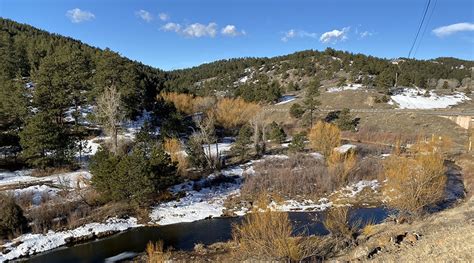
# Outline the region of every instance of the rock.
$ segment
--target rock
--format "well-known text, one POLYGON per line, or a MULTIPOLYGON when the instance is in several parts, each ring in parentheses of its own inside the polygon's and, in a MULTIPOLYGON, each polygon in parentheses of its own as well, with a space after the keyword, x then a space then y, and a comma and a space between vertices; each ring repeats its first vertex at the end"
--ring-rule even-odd
POLYGON ((419 235, 415 233, 407 233, 404 239, 403 238, 403 243, 408 243, 412 245, 418 241, 419 237, 419 235))

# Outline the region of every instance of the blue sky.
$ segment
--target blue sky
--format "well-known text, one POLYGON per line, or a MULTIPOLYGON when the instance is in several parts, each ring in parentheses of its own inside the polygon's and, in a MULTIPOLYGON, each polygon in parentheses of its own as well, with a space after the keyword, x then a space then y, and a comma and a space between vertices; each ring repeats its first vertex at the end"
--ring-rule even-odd
MULTIPOLYGON (((113 0, 56 0, 0 0, 0 16, 66 36, 73 37, 91 45, 103 48, 107 47, 125 56, 165 70, 192 66, 224 58, 256 56, 270 56, 281 55, 307 49, 323 50, 328 47, 389 58, 407 56, 419 25, 427 0, 325 0, 321 1, 311 0, 246 0, 236 1, 214 0, 171 0, 153 1, 127 0, 121 1, 113 0)), ((426 18, 430 20, 425 30, 421 31, 422 40, 415 54, 416 58, 426 59, 442 56, 450 56, 474 60, 474 0, 433 0, 426 18)))

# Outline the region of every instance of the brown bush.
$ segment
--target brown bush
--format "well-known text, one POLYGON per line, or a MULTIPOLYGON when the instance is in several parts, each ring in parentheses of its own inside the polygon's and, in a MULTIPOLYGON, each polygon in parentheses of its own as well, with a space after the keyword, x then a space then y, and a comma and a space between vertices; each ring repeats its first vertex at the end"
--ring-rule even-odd
POLYGON ((259 261, 259 260, 268 261, 280 261, 299 260, 302 256, 302 252, 298 242, 297 238, 291 236, 293 229, 289 219, 287 213, 277 212, 273 212, 267 209, 263 212, 255 211, 245 217, 244 222, 240 225, 234 225, 232 233, 233 239, 238 246, 233 255, 240 260, 259 261))
POLYGON ((163 245, 163 241, 159 240, 155 244, 150 241, 147 245, 146 249, 147 257, 147 263, 163 263, 171 259, 171 252, 169 251, 164 251, 163 245))
POLYGON ((189 166, 189 162, 187 158, 183 153, 184 152, 181 145, 180 141, 176 138, 165 138, 164 141, 164 147, 165 151, 169 153, 171 158, 171 162, 177 163, 177 169, 179 174, 183 176, 187 175, 187 170, 189 166))
POLYGON ((316 151, 321 152, 324 156, 328 156, 332 153, 334 148, 340 145, 341 137, 341 133, 339 129, 336 125, 320 121, 312 127, 308 136, 312 149, 316 151))
POLYGON ((384 172, 387 182, 384 188, 384 193, 388 198, 389 205, 403 212, 418 214, 431 205, 435 204, 443 199, 446 181, 444 162, 440 154, 434 152, 430 153, 418 153, 415 157, 397 156, 393 156, 386 161, 384 168, 384 172))

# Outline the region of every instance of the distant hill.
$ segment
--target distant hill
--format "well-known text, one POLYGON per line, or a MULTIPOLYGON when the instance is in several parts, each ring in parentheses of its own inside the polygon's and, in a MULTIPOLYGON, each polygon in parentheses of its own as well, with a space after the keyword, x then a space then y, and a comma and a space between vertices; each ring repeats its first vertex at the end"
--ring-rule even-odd
MULTIPOLYGON (((360 83, 385 91, 394 85, 396 80, 399 86, 410 86, 414 85, 424 88, 434 88, 432 80, 447 79, 456 79, 460 85, 465 84, 471 73, 470 68, 474 66, 474 62, 453 58, 439 58, 431 60, 420 60, 401 58, 395 60, 383 59, 371 56, 340 51, 329 48, 324 51, 308 50, 271 58, 246 58, 222 60, 187 69, 170 71, 170 78, 166 83, 167 89, 206 95, 217 93, 242 96, 252 100, 263 100, 259 93, 251 91, 266 90, 271 83, 279 86, 282 92, 288 92, 304 88, 311 78, 317 77, 321 80, 334 85, 345 82, 360 83)), ((267 95, 273 99, 272 92, 268 90, 267 95)))

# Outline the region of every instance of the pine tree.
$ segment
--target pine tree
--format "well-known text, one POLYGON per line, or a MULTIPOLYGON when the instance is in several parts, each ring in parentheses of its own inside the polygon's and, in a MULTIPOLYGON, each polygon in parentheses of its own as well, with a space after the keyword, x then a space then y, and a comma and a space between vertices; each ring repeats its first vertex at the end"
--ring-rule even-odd
POLYGON ((310 111, 310 123, 312 127, 313 121, 313 112, 318 108, 316 107, 320 105, 320 103, 317 99, 320 94, 319 89, 321 85, 319 79, 315 78, 308 84, 308 86, 305 93, 305 97, 303 101, 304 104, 306 109, 310 111))

